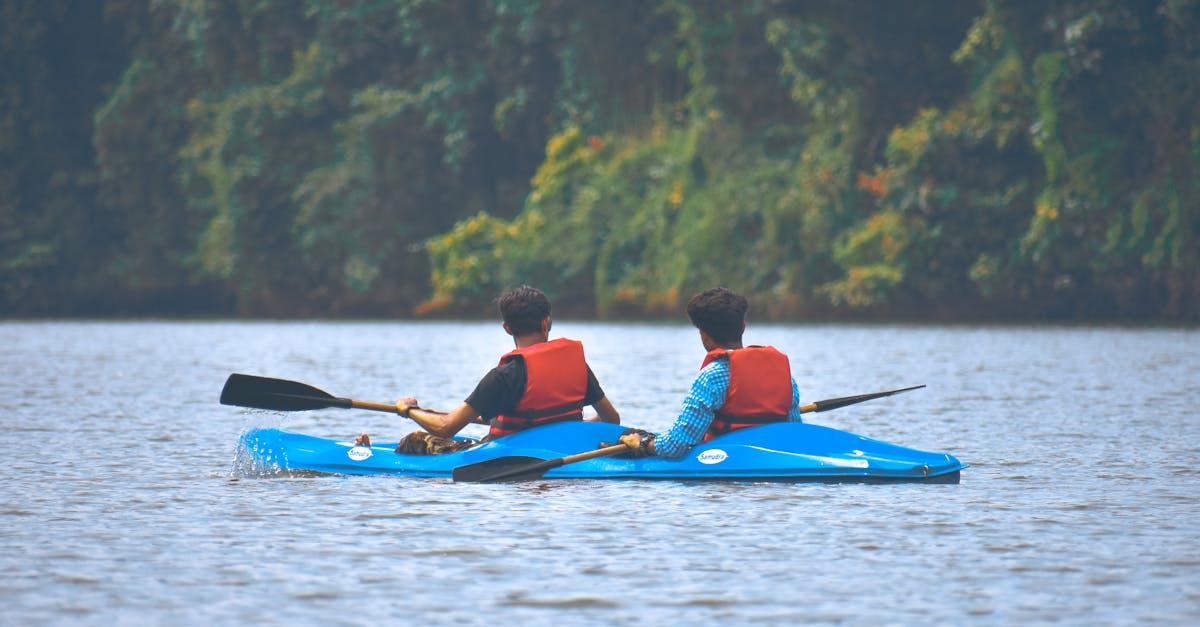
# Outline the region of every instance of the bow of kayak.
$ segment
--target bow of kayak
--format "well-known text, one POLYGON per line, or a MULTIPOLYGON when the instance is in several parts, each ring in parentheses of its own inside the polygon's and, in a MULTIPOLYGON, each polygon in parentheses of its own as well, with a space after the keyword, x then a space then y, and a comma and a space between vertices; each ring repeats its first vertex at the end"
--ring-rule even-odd
MULTIPOLYGON (((956 483, 965 465, 950 454, 916 450, 817 425, 797 423, 780 423, 736 431, 697 446, 677 461, 659 458, 631 459, 608 457, 589 460, 550 470, 545 478, 608 478, 693 480, 884 481, 956 483)), ((251 430, 241 437, 244 449, 260 467, 334 474, 450 477, 454 468, 499 457, 516 455, 551 459, 594 449, 602 442, 615 442, 623 430, 621 426, 595 422, 568 422, 525 431, 455 453, 439 455, 411 455, 394 453, 395 443, 378 443, 370 447, 355 446, 352 442, 321 438, 274 429, 251 430)))

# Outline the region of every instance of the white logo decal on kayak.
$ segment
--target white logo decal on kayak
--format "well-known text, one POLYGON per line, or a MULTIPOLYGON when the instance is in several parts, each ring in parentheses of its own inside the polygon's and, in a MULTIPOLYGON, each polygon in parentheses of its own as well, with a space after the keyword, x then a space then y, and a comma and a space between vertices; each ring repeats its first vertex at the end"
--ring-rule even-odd
POLYGON ((722 462, 728 458, 728 454, 724 451, 720 449, 710 449, 700 453, 697 457, 698 461, 703 464, 717 464, 722 462))
POLYGON ((347 455, 351 460, 358 461, 366 460, 372 456, 372 452, 370 448, 362 446, 354 446, 347 451, 347 455))

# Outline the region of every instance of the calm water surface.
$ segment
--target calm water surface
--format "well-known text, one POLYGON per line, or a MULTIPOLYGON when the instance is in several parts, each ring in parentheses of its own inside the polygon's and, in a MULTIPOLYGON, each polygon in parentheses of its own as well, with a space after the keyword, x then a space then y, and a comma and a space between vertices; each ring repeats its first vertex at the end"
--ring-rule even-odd
MULTIPOLYGON (((707 484, 591 481, 480 485, 406 478, 247 477, 233 469, 238 433, 265 424, 342 439, 364 430, 389 440, 412 429, 411 423, 383 414, 329 410, 280 416, 220 406, 216 401, 225 376, 236 371, 304 380, 339 395, 386 402, 410 393, 429 406, 448 408, 465 397, 508 344, 497 325, 489 323, 0 323, 0 397, 5 398, 0 444, 6 462, 0 501, 0 624, 281 623, 634 623, 936 622, 1194 623, 1200 614, 1200 331, 1105 328, 753 326, 747 340, 775 345, 788 353, 806 401, 926 383, 929 389, 813 416, 811 421, 918 448, 949 451, 971 465, 958 485, 707 484)), ((591 366, 628 423, 656 430, 668 426, 703 354, 694 331, 683 326, 559 323, 554 331, 585 340, 591 366)))

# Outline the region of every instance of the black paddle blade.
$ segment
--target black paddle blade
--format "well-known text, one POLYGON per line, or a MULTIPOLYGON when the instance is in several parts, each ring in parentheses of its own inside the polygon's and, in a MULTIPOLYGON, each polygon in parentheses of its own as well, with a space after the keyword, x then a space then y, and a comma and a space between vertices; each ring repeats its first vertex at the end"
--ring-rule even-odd
POLYGON ((347 399, 337 398, 317 388, 299 382, 234 373, 230 375, 225 384, 220 399, 220 404, 278 411, 301 411, 334 407, 343 408, 351 408, 351 401, 347 399))
POLYGON ((867 394, 817 401, 815 412, 821 412, 843 407, 865 401, 897 394, 926 387, 925 385, 919 385, 890 391, 867 394))
POLYGON ((546 460, 534 457, 520 456, 506 456, 454 468, 452 475, 455 482, 488 482, 533 480, 542 477, 544 473, 562 463, 561 459, 546 460))

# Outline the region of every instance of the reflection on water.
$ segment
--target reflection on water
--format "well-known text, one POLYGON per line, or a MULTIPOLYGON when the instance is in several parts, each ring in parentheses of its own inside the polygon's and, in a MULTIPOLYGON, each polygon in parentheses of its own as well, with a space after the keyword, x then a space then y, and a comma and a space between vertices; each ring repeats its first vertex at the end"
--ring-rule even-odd
MULTIPOLYGON (((3 398, 8 399, 1 436, 8 469, 0 489, 0 615, 7 622, 159 623, 405 621, 426 623, 563 622, 958 622, 976 616, 998 622, 1192 622, 1200 617, 1200 517, 1196 507, 1200 476, 1200 332, 1103 328, 757 326, 747 339, 788 351, 804 397, 813 400, 926 383, 926 390, 815 415, 812 421, 921 449, 950 451, 971 465, 958 485, 862 485, 568 481, 505 485, 454 484, 447 480, 297 475, 250 467, 236 453, 239 434, 252 426, 276 426, 343 440, 365 430, 391 441, 413 427, 392 415, 336 410, 281 415, 244 412, 215 403, 226 375, 236 371, 303 380, 341 396, 386 402, 410 393, 431 407, 449 407, 462 399, 508 345, 494 323, 58 323, 0 323, 3 398)), ((582 339, 600 382, 630 424, 655 429, 667 427, 702 355, 693 330, 682 326, 559 323, 555 330, 582 339)))

